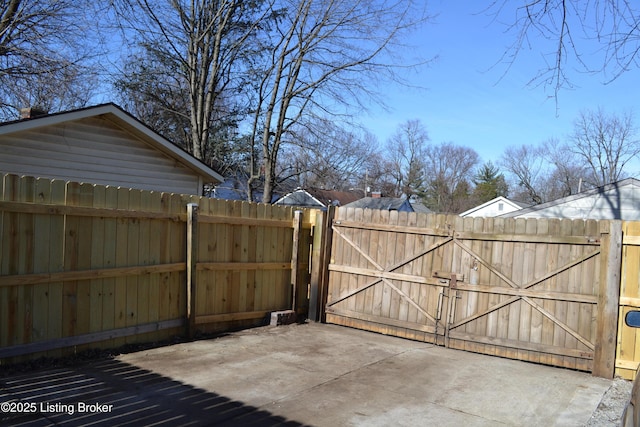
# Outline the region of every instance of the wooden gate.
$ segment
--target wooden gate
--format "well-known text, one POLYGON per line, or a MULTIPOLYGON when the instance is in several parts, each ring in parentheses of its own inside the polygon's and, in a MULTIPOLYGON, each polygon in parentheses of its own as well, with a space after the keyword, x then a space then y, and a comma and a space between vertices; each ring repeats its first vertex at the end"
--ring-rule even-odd
POLYGON ((612 376, 615 353, 615 340, 617 291, 606 283, 618 280, 607 276, 619 270, 619 257, 613 259, 600 248, 609 241, 609 222, 539 219, 461 218, 457 216, 432 215, 341 208, 337 210, 333 226, 333 244, 331 256, 326 316, 328 322, 434 343, 448 347, 588 371, 601 376, 612 376))

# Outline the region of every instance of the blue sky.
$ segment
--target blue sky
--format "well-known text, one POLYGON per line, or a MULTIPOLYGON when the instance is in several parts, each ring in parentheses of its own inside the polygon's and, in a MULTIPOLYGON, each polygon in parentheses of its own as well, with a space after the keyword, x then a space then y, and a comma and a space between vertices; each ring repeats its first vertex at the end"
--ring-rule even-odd
MULTIPOLYGON (((475 149, 484 161, 496 161, 508 146, 537 145, 553 137, 563 141, 573 128, 573 122, 581 110, 602 108, 609 113, 633 112, 637 125, 640 121, 639 112, 635 110, 640 94, 640 70, 629 71, 613 82, 606 85, 607 76, 600 74, 588 74, 576 66, 567 70, 577 87, 560 91, 556 105, 552 89, 526 85, 544 65, 543 53, 552 53, 552 47, 543 40, 532 40, 531 49, 521 54, 508 72, 506 64, 496 64, 513 40, 513 36, 505 33, 505 27, 493 21, 491 16, 482 13, 480 2, 436 0, 430 2, 430 13, 439 15, 409 41, 426 58, 438 56, 438 60, 406 77, 414 84, 424 90, 391 86, 385 95, 390 111, 374 111, 360 118, 363 125, 377 136, 382 145, 398 126, 409 119, 420 119, 427 129, 433 143, 450 142, 475 149)), ((596 46, 585 45, 586 55, 591 48, 595 53, 596 46)))

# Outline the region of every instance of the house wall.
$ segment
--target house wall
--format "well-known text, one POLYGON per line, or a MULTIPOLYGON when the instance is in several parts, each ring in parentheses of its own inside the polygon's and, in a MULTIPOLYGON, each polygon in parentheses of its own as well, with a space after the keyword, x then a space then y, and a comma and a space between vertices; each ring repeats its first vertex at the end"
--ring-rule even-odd
POLYGON ((194 172, 123 130, 98 117, 94 117, 0 136, 0 172, 131 188, 187 194, 200 194, 202 190, 202 180, 194 172))
POLYGON ((464 216, 467 217, 494 217, 518 210, 520 208, 515 208, 511 205, 507 203, 503 202, 497 202, 486 206, 464 216), (502 210, 500 210, 500 204, 502 204, 502 210))
POLYGON ((640 220, 640 188, 635 186, 627 186, 605 193, 597 194, 582 198, 578 198, 555 205, 525 213, 515 217, 522 218, 552 218, 591 219, 620 219, 632 221, 640 220))

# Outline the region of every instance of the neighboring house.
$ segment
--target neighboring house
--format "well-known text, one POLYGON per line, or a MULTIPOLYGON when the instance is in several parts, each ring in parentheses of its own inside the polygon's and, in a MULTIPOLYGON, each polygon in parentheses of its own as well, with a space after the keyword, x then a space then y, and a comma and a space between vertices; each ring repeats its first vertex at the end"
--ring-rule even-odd
POLYGON ((206 195, 213 198, 229 200, 233 200, 246 201, 248 196, 247 193, 247 189, 246 180, 241 177, 231 175, 233 176, 226 176, 224 181, 214 187, 207 189, 209 190, 206 195))
POLYGON ((416 200, 410 199, 409 200, 409 201, 414 212, 421 213, 433 213, 430 209, 420 202, 416 200))
POLYGON ((640 180, 629 178, 621 181, 586 191, 549 202, 529 207, 503 215, 501 217, 530 218, 560 218, 583 219, 610 219, 631 220, 635 221, 640 220, 640 180))
POLYGON ((373 197, 365 197, 344 206, 347 207, 368 209, 373 209, 404 212, 418 212, 427 213, 431 211, 419 202, 412 202, 406 198, 399 198, 383 197, 378 193, 373 193, 373 197))
POLYGON ((530 206, 529 204, 513 201, 501 196, 499 196, 480 205, 459 214, 462 217, 495 217, 519 210, 530 206))
POLYGON ((303 207, 308 207, 312 208, 325 209, 329 206, 343 206, 362 198, 363 194, 362 191, 343 191, 320 189, 310 188, 308 189, 298 189, 279 198, 273 204, 303 207))
POLYGON ((204 185, 215 185, 224 180, 221 175, 148 127, 114 104, 105 104, 91 107, 4 123, 0 123, 0 173, 6 173, 147 190, 187 194, 203 195, 204 185))

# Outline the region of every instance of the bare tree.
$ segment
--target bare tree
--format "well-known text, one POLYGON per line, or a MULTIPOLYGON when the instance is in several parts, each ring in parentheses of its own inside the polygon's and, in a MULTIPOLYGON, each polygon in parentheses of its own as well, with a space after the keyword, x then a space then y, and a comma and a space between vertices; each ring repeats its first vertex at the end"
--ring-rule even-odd
POLYGON ((522 50, 528 50, 535 42, 545 61, 531 81, 553 88, 556 97, 561 87, 571 87, 572 83, 568 71, 575 63, 588 71, 605 71, 611 73, 611 81, 629 70, 640 65, 640 13, 632 0, 609 0, 591 1, 569 0, 540 0, 517 2, 505 0, 494 0, 487 10, 496 15, 496 20, 506 20, 509 30, 515 37, 510 49, 506 51, 503 59, 510 63, 514 61, 522 50), (585 42, 600 44, 602 48, 598 53, 602 55, 596 64, 588 63, 586 58, 587 54, 593 52, 593 48, 584 46, 585 42))
POLYGON ((514 196, 528 202, 539 204, 545 201, 544 196, 542 193, 544 187, 542 183, 544 180, 544 158, 539 148, 532 146, 524 145, 519 147, 508 147, 501 158, 500 163, 503 169, 513 176, 515 186, 511 186, 515 191, 514 196))
POLYGON ((387 142, 387 149, 388 159, 395 183, 395 194, 409 197, 423 193, 425 184, 425 161, 428 149, 427 145, 430 140, 425 126, 417 119, 413 119, 399 125, 395 133, 391 136, 387 142))
POLYGON ((293 131, 305 117, 347 114, 349 109, 355 106, 362 108, 364 99, 374 100, 372 86, 375 79, 396 77, 394 72, 403 61, 390 61, 388 56, 398 53, 398 43, 404 32, 424 21, 423 11, 411 1, 401 0, 386 1, 356 0, 276 0, 271 6, 271 15, 278 15, 277 25, 265 34, 273 48, 265 62, 255 70, 262 77, 257 85, 252 133, 256 146, 252 156, 251 181, 257 180, 263 171, 263 197, 268 201, 273 192, 281 147, 295 138, 293 131))
POLYGON ((58 0, 27 1, 23 0, 0 0, 0 119, 16 119, 20 107, 35 106, 50 111, 83 106, 91 95, 96 74, 88 67, 92 55, 89 50, 94 47, 92 34, 87 30, 85 16, 88 4, 82 1, 58 0))
POLYGON ((377 154, 378 146, 375 136, 366 132, 362 133, 343 128, 328 120, 320 120, 312 127, 306 126, 297 135, 296 144, 290 144, 283 150, 282 161, 278 169, 278 182, 295 177, 299 186, 345 190, 356 188, 364 188, 361 178, 366 175, 366 167, 368 160, 377 154))
POLYGON ((394 197, 399 197, 397 182, 395 170, 393 163, 389 159, 386 153, 380 151, 374 153, 365 160, 363 173, 361 173, 358 187, 366 190, 367 195, 371 191, 381 192, 383 196, 394 197))
POLYGON ((563 144, 555 138, 551 138, 543 143, 540 148, 540 153, 551 168, 543 186, 546 190, 546 199, 551 200, 575 194, 589 187, 589 184, 586 179, 588 175, 588 170, 583 160, 573 152, 571 146, 567 144, 563 144))
POLYGON ((436 145, 429 145, 426 151, 425 164, 426 183, 425 200, 427 207, 436 212, 459 213, 468 208, 471 187, 469 183, 474 178, 474 170, 479 162, 479 156, 473 149, 456 145, 449 142, 436 145))
POLYGON ((600 108, 595 111, 582 111, 574 123, 574 131, 570 138, 573 144, 568 148, 586 164, 589 171, 588 182, 594 186, 600 186, 617 181, 625 176, 625 167, 632 159, 637 159, 640 152, 640 140, 636 135, 636 130, 632 115, 628 113, 620 116, 608 114, 600 108))

